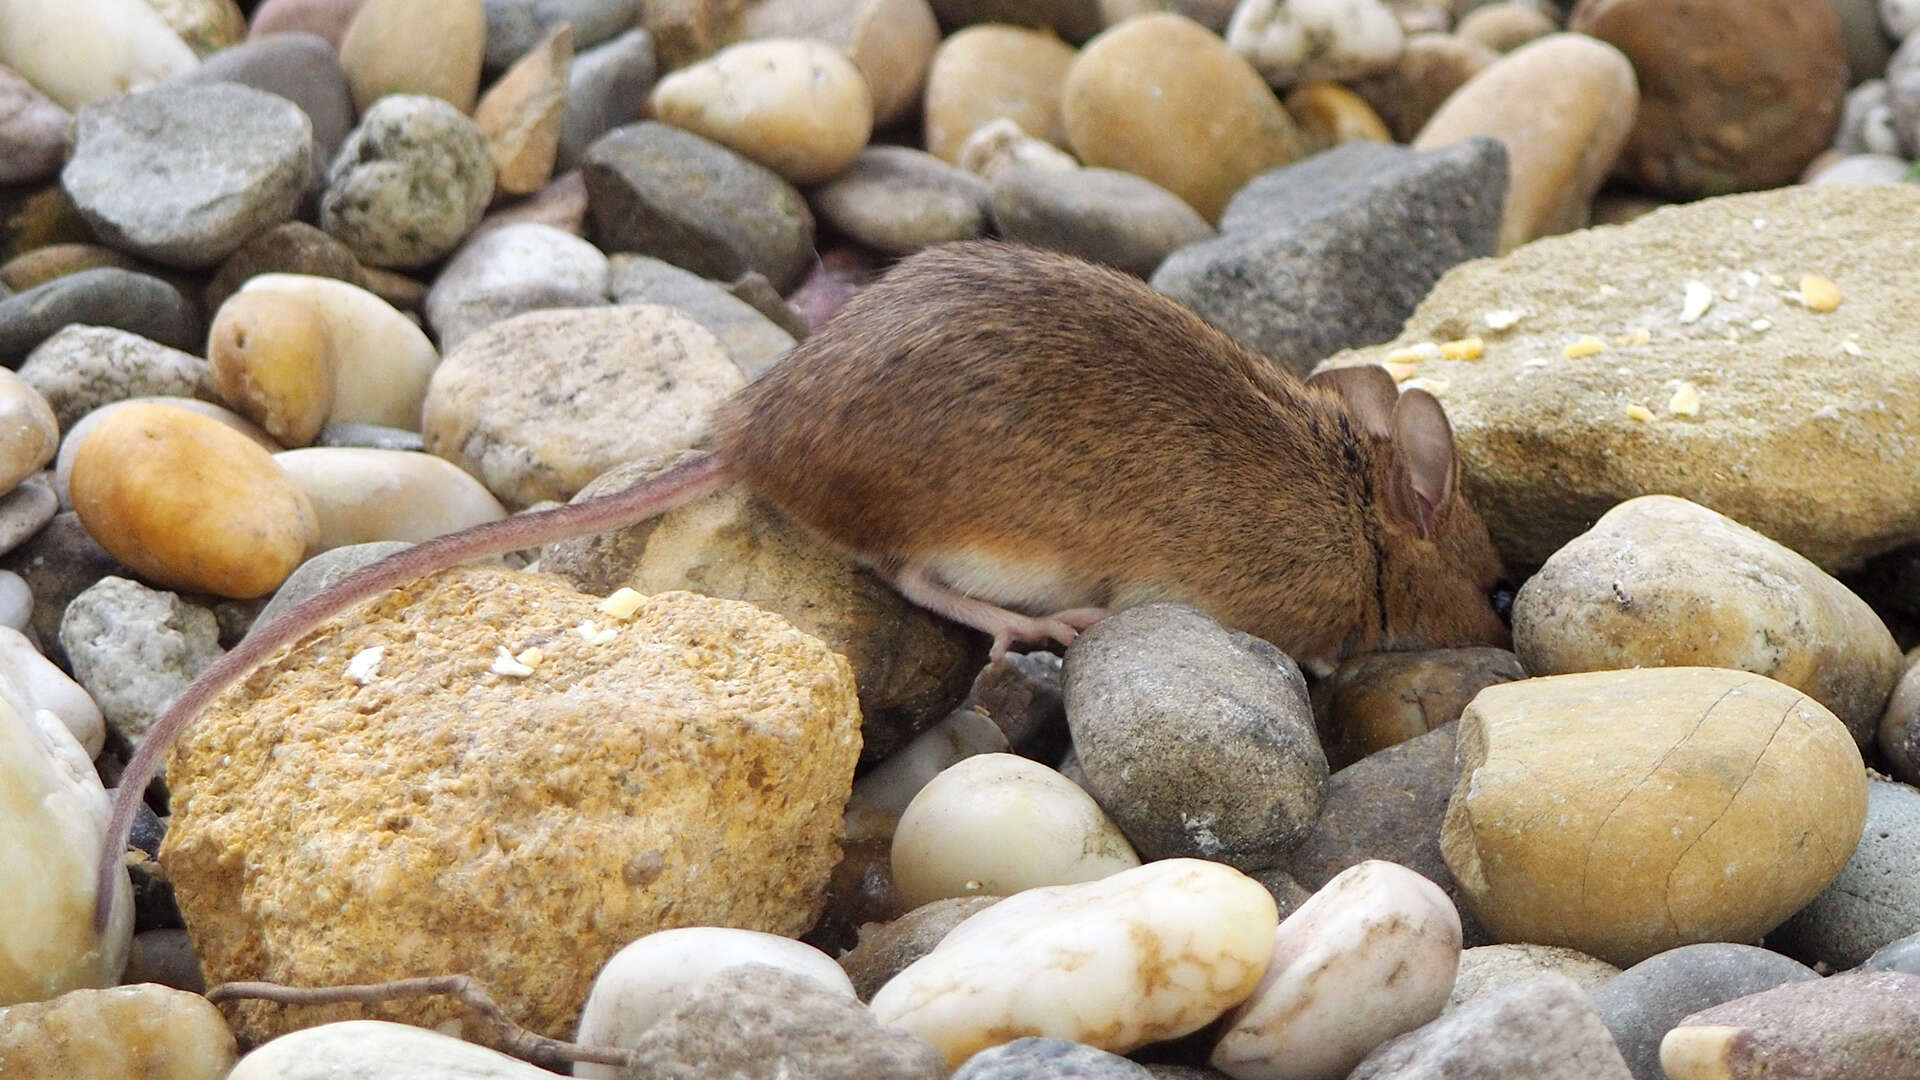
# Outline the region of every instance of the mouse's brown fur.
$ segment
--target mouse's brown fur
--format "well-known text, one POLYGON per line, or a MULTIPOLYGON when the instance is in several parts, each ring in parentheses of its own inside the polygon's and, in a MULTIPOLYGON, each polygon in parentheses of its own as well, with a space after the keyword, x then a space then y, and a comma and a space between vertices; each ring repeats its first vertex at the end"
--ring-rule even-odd
MULTIPOLYGON (((917 255, 847 304, 832 323, 716 414, 717 451, 742 481, 810 528, 888 572, 919 562, 971 595, 1036 612, 1085 606, 1115 608, 1160 599, 1189 602, 1307 662, 1408 645, 1506 644, 1506 630, 1485 599, 1501 568, 1483 524, 1452 482, 1424 540, 1386 504, 1396 453, 1391 431, 1370 433, 1333 386, 1303 384, 1182 307, 1126 275, 1035 248, 959 243, 917 255)), ((1457 470, 1447 432, 1446 468, 1457 470)), ((1393 385, 1374 368, 1390 402, 1393 385)))

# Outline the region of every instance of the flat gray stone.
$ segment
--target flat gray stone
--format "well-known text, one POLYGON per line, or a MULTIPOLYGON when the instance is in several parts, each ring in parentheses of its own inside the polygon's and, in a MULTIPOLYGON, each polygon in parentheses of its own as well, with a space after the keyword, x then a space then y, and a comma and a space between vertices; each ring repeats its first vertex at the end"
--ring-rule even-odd
POLYGON ((203 326, 191 303, 167 282, 153 276, 107 266, 67 274, 0 300, 0 365, 16 369, 33 350, 64 327, 75 323, 119 328, 181 350, 197 350, 203 345, 203 326))
POLYGON ((1060 250, 1147 278, 1175 250, 1214 237, 1215 231, 1194 209, 1172 192, 1131 173, 1099 168, 1059 170, 1012 165, 995 173, 992 183, 992 216, 1001 234, 1008 238, 1060 250))
POLYGON ((1666 1032, 1688 1015, 1702 1009, 1789 982, 1819 978, 1815 972, 1783 955, 1752 946, 1728 943, 1703 943, 1669 950, 1644 960, 1588 992, 1594 1007, 1617 1043, 1635 1080, 1667 1080, 1659 1064, 1659 1045, 1666 1032))

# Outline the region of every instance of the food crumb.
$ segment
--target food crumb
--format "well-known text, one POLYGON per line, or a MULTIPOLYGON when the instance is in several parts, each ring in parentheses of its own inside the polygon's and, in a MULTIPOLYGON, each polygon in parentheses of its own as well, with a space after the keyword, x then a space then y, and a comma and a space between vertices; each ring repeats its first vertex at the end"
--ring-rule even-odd
POLYGON ((645 600, 644 596, 629 587, 621 587, 601 601, 597 608, 600 612, 622 619, 631 618, 645 600))
POLYGON ((1801 302, 1810 311, 1821 313, 1831 312, 1839 306, 1841 297, 1839 288, 1836 283, 1827 278, 1817 275, 1809 274, 1802 277, 1799 284, 1801 302))
POLYGON ((1697 416, 1702 402, 1702 396, 1697 386, 1690 382, 1681 382, 1666 406, 1671 414, 1683 416, 1697 416))
POLYGON ((1651 410, 1641 404, 1629 404, 1626 409, 1626 414, 1629 419, 1643 424, 1653 422, 1655 415, 1651 410))
POLYGON ((348 679, 361 686, 368 685, 378 674, 385 646, 381 645, 365 649, 354 655, 349 661, 346 668, 346 675, 348 679))
POLYGON ((1594 335, 1588 334, 1567 345, 1563 350, 1563 355, 1569 359, 1576 359, 1595 355, 1605 350, 1606 346, 1603 341, 1594 335))
MULTIPOLYGON (((493 674, 512 677, 525 677, 534 673, 531 665, 514 656, 503 646, 497 646, 495 658, 488 670, 493 674)), ((533 659, 538 660, 540 657, 537 649, 530 649, 521 655, 533 654, 533 659)))
POLYGON ((1522 316, 1520 312, 1510 309, 1495 309, 1485 313, 1482 318, 1487 328, 1494 331, 1503 331, 1511 328, 1516 325, 1522 316))
POLYGON ((1683 324, 1695 323, 1713 305, 1714 297, 1710 287, 1703 282, 1695 280, 1685 283, 1682 310, 1678 321, 1683 324))
POLYGON ((1471 336, 1446 342, 1440 346, 1441 355, 1446 359, 1460 361, 1481 359, 1484 354, 1484 340, 1476 336, 1471 336))

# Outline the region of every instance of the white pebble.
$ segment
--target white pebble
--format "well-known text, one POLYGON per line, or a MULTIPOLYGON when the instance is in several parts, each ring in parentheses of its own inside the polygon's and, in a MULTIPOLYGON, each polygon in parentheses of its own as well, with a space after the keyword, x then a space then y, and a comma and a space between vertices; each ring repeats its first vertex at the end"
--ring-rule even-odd
POLYGON ((1174 857, 1128 870, 1096 882, 1032 889, 1001 901, 957 926, 933 951, 899 973, 873 996, 870 1008, 880 1021, 909 1030, 935 1045, 953 1068, 980 1050, 1030 1035, 1074 1040, 1116 1053, 1197 1030, 1246 997, 1256 985, 1272 951, 1277 912, 1268 890, 1230 866, 1201 860, 1174 857))
POLYGON ((11 571, 0 570, 0 625, 23 631, 27 628, 31 615, 33 600, 31 590, 23 577, 11 571))
POLYGON ((343 1078, 373 1078, 394 1080, 552 1080, 553 1073, 477 1044, 412 1025, 373 1020, 356 1020, 324 1024, 294 1032, 269 1041, 243 1058, 228 1075, 226 1080, 339 1080, 343 1078))
POLYGON ((1003 732, 993 721, 973 710, 959 710, 938 722, 886 758, 855 782, 848 810, 893 815, 901 815, 917 793, 939 773, 971 755, 1005 752, 1010 748, 1003 732))
POLYGON ((98 755, 104 745, 105 723, 101 709, 88 692, 36 649, 29 637, 10 627, 0 627, 0 691, 23 716, 45 711, 57 719, 83 748, 90 759, 98 755))
POLYGON ((892 880, 901 902, 911 908, 943 898, 971 895, 1009 895, 1029 888, 1095 880, 1139 865, 1138 855, 1090 795, 1054 770, 1013 754, 995 753, 968 757, 938 774, 907 805, 896 830, 891 851, 892 880))

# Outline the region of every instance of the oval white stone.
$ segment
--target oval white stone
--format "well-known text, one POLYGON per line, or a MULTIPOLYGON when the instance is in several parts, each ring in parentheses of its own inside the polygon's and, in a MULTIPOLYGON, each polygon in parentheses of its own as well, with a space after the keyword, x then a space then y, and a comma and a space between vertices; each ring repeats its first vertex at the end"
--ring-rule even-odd
POLYGON ((240 1060, 226 1080, 339 1080, 346 1077, 397 1080, 551 1080, 555 1074, 488 1048, 419 1027, 386 1021, 358 1020, 325 1024, 291 1033, 269 1041, 240 1060))
POLYGON ((901 815, 891 850, 891 867, 896 893, 909 909, 943 898, 973 895, 1008 895, 1030 888, 1096 880, 1139 865, 1139 858, 1117 827, 1086 792, 1055 771, 1018 755, 998 753, 969 756, 938 774, 917 793, 901 815))
POLYGON ((37 650, 27 636, 14 628, 0 626, 0 691, 23 716, 45 710, 59 720, 91 759, 99 754, 104 744, 105 726, 101 709, 88 692, 37 650))
POLYGON ((315 552, 347 545, 380 541, 420 541, 506 517, 508 512, 478 480, 447 460, 423 452, 357 447, 315 447, 284 451, 273 456, 312 503, 319 521, 320 537, 315 552))
POLYGON ((424 331, 401 312, 372 292, 333 278, 289 273, 268 273, 249 278, 241 291, 267 290, 288 294, 312 304, 324 327, 336 360, 335 396, 328 422, 377 424, 418 432, 421 425, 421 410, 430 378, 440 357, 424 331))
POLYGON ((930 1041, 954 1068, 978 1051, 1028 1035, 1069 1039, 1117 1053, 1198 1030, 1247 996, 1266 968, 1278 919, 1273 898, 1261 884, 1225 864, 1180 858, 1156 861, 1094 882, 1031 889, 1003 900, 960 924, 934 950, 883 985, 870 1002, 875 1016, 930 1041))

